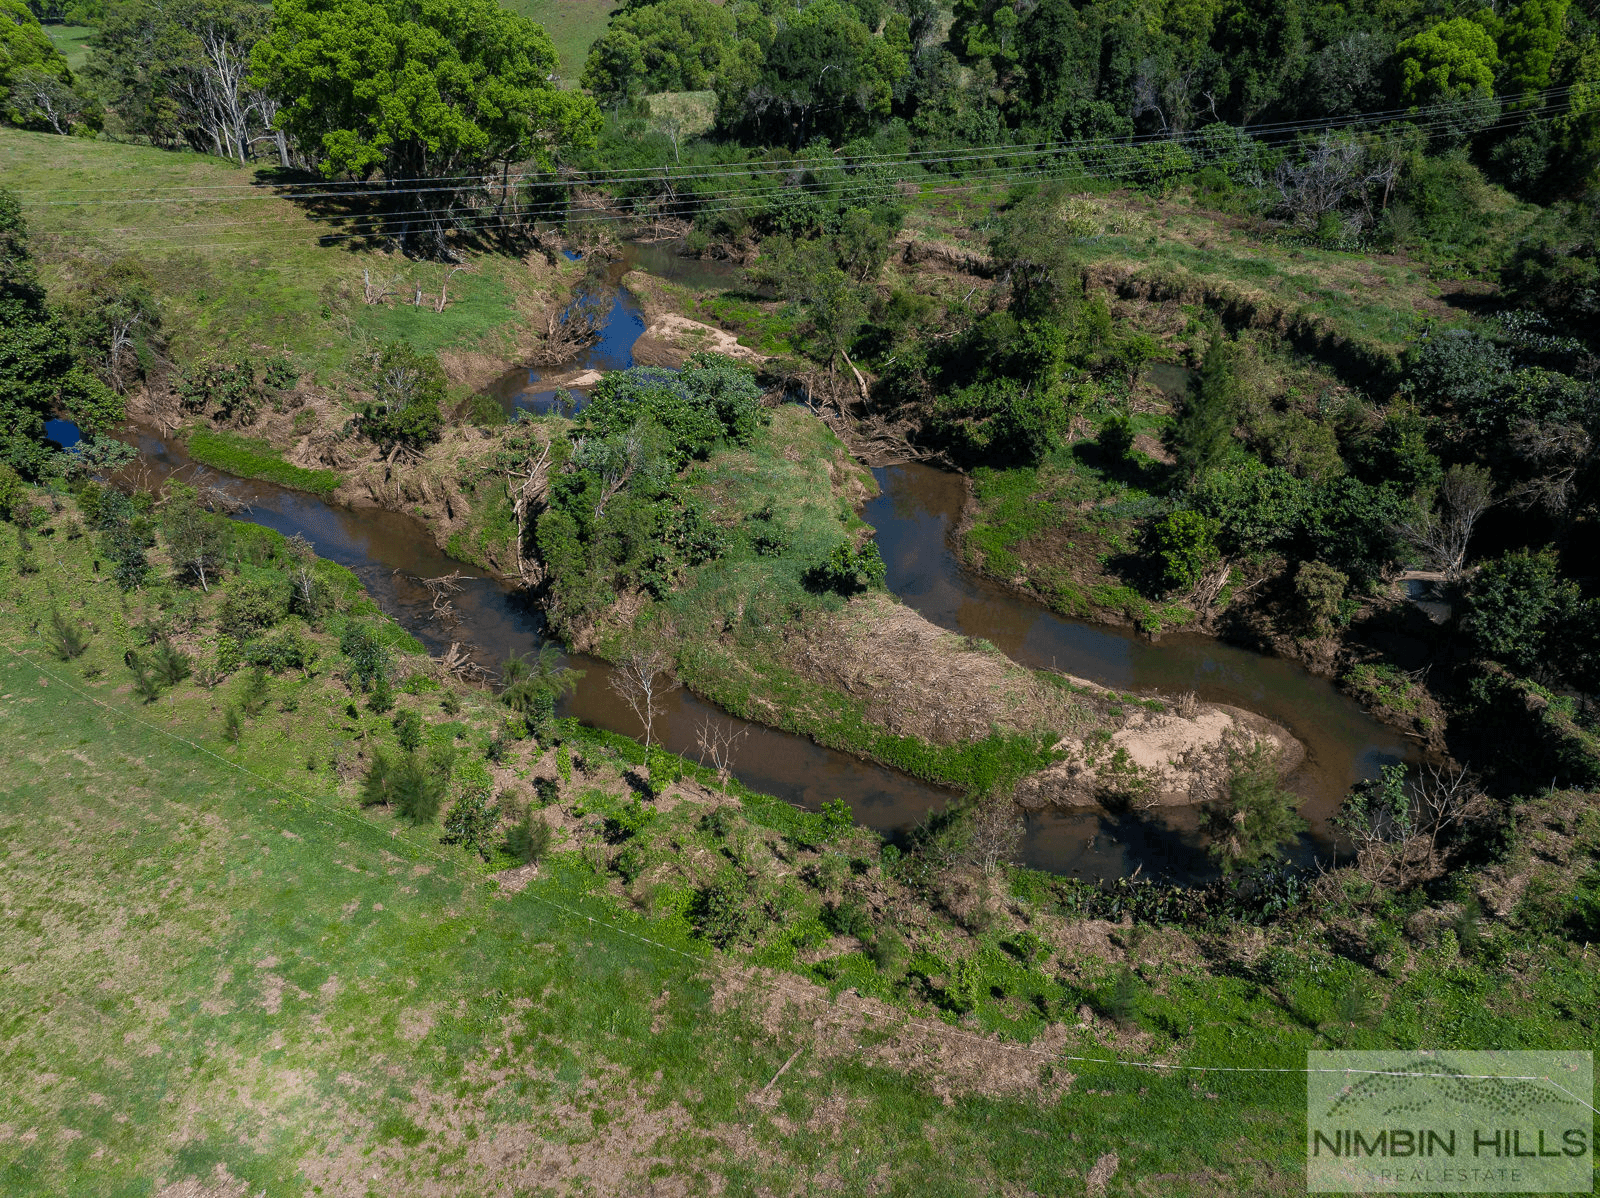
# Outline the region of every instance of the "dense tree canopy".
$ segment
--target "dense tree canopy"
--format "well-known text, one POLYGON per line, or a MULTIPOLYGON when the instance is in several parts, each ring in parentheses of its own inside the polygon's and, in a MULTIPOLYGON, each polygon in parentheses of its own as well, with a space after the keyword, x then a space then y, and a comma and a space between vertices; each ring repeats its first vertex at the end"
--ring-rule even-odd
POLYGON ((0 188, 0 461, 26 476, 37 476, 45 469, 50 453, 45 443, 44 422, 58 411, 72 412, 91 425, 111 424, 120 418, 121 405, 99 381, 78 368, 68 325, 48 306, 28 239, 27 226, 15 195, 0 188))
POLYGON ((455 211, 454 188, 423 195, 411 180, 465 176, 502 162, 531 161, 549 167, 563 150, 592 143, 600 120, 591 98, 551 84, 557 53, 543 28, 486 0, 277 0, 269 35, 253 51, 254 82, 280 103, 279 123, 328 175, 347 174, 364 179, 380 172, 395 183, 416 215, 401 239, 415 245, 414 231, 428 230, 430 251, 440 250, 455 211))
POLYGON ((284 149, 271 126, 277 110, 276 102, 248 82, 250 52, 265 34, 273 6, 264 0, 122 0, 113 4, 99 30, 88 73, 115 108, 125 128, 163 145, 181 143, 242 162, 254 156, 259 142, 272 144, 282 164, 287 165, 284 149))

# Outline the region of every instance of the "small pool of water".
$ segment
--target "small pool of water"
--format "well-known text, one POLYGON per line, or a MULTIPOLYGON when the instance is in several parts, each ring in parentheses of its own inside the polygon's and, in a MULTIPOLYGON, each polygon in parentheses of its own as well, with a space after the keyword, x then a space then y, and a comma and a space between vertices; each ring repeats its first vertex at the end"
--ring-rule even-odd
POLYGON ((53 419, 45 422, 45 432, 47 440, 55 447, 63 450, 72 449, 83 439, 80 428, 74 422, 62 419, 53 419))
POLYGON ((1146 366, 1143 375, 1143 380, 1163 392, 1170 401, 1181 401, 1187 396, 1190 385, 1197 376, 1197 372, 1185 366, 1173 363, 1153 362, 1146 366))
MULTIPOLYGON (((679 253, 681 242, 624 243, 619 257, 607 263, 605 291, 587 301, 607 305, 598 342, 566 363, 553 367, 518 367, 502 375, 485 389, 499 400, 508 417, 520 409, 542 415, 557 411, 569 415, 581 410, 589 397, 587 387, 554 388, 546 380, 553 375, 566 375, 576 371, 606 371, 634 366, 633 347, 646 328, 645 316, 636 298, 619 282, 629 271, 638 269, 675 283, 697 289, 722 289, 739 282, 743 269, 731 263, 690 258, 679 253)), ((573 251, 562 251, 572 261, 582 256, 573 251)))

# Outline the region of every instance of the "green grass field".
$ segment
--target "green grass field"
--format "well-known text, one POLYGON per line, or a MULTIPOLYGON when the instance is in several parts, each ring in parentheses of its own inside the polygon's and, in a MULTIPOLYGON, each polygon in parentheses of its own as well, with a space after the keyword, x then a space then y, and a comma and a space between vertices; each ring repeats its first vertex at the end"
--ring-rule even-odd
POLYGON ((89 51, 88 41, 95 35, 96 31, 94 27, 51 24, 43 26, 56 50, 63 55, 71 69, 75 72, 81 69, 87 59, 89 51))
POLYGON ((87 261, 127 255, 141 263, 152 276, 173 358, 185 362, 215 354, 249 350, 285 353, 323 380, 345 369, 368 346, 402 338, 421 351, 452 349, 502 354, 560 284, 556 272, 507 254, 473 254, 471 269, 450 275, 448 265, 406 259, 392 251, 337 237, 343 227, 263 186, 256 172, 201 154, 0 129, 0 158, 7 186, 20 196, 47 283, 57 292, 69 286, 87 261), (442 314, 431 304, 363 302, 364 270, 409 300, 417 287, 431 300, 446 285, 451 300, 442 314))
POLYGON ((521 14, 542 25, 550 36, 558 53, 563 87, 575 87, 592 43, 604 33, 612 10, 622 6, 617 0, 501 0, 502 7, 521 14))
POLYGON ((240 477, 265 479, 288 487, 313 492, 326 497, 338 488, 342 480, 336 471, 304 469, 285 462, 280 452, 261 442, 229 433, 199 428, 189 434, 187 445, 190 456, 196 461, 240 477))
MULTIPOLYGON (((127 605, 87 569, 89 543, 35 530, 39 572, 8 577, 0 623, 0 961, 0 1059, 9 1082, 0 1101, 0 1187, 16 1195, 151 1194, 186 1180, 251 1194, 724 1193, 1072 1193, 1094 1162, 1160 1106, 1172 1127, 1207 1129, 1214 1144, 1239 1110, 1170 1082, 1119 1069, 1080 1096, 1082 1067, 1053 1063, 1048 1047, 1005 1046, 935 1021, 909 1025, 896 1009, 827 1003, 826 992, 710 952, 675 919, 648 920, 597 890, 595 874, 569 853, 519 894, 504 893, 462 852, 341 794, 325 757, 353 730, 374 734, 386 717, 338 715, 330 676, 273 682, 273 701, 233 748, 218 733, 231 683, 212 693, 188 681, 149 705, 128 695, 120 657, 156 593, 127 605), (29 623, 54 603, 94 629, 88 652, 69 663, 50 660, 29 623)), ((1159 1160, 1192 1168, 1197 1183, 1238 1153, 1163 1139, 1159 1160)), ((1236 1098, 1292 1110, 1294 1088, 1272 1078, 1236 1098)), ((1270 1116, 1276 1146, 1260 1146, 1274 1160, 1295 1142, 1292 1119, 1270 1116)), ((470 697, 460 720, 481 722, 483 699, 470 697)))
MULTIPOLYGON (((886 986, 861 950, 759 972, 754 955, 712 952, 671 903, 633 902, 596 863, 593 844, 559 850, 540 876, 516 893, 438 833, 356 805, 353 783, 331 764, 388 733, 389 717, 348 706, 332 634, 316 633, 321 665, 270 680, 269 700, 232 746, 222 730, 239 681, 208 690, 189 679, 146 704, 130 693, 123 656, 152 616, 193 629, 207 597, 159 583, 125 598, 91 568, 94 538, 76 535, 70 502, 30 533, 32 569, 19 570, 15 530, 0 539, 0 988, 0 1189, 20 1195, 196 1193, 302 1194, 675 1193, 1080 1194, 1096 1161, 1118 1157, 1108 1194, 1301 1193, 1304 1049, 1340 1046, 1582 1047, 1594 1042, 1600 975, 1587 957, 1523 923, 1484 919, 1471 954, 1447 923, 1419 925, 1410 898, 1341 915, 1354 942, 1336 955, 1314 921, 1189 936, 1171 928, 1087 923, 1058 909, 1041 875, 1012 874, 1007 903, 1043 934, 1047 955, 1031 965, 1005 949, 1004 927, 978 936, 965 966, 935 965, 921 949, 903 986, 886 986), (67 663, 51 658, 39 633, 54 607, 91 630, 87 652, 67 663), (982 977, 974 1015, 939 1010, 922 975, 982 977), (1271 1071, 1185 1074, 1129 1067, 1129 1060, 1271 1071)), ((400 686, 396 699, 469 754, 503 710, 475 691, 446 719, 435 688, 400 686)), ((683 809, 655 821, 650 857, 721 870, 709 835, 683 809)), ((774 882, 795 865, 794 847, 752 818, 724 849, 774 882)), ((1600 824, 1586 816, 1559 846, 1531 834, 1523 855, 1600 851, 1600 824)), ((1560 918, 1560 871, 1530 859, 1507 867, 1539 882, 1528 891, 1560 918)), ((377 615, 337 569, 350 617, 377 615)), ((387 625, 398 653, 415 644, 387 625)))

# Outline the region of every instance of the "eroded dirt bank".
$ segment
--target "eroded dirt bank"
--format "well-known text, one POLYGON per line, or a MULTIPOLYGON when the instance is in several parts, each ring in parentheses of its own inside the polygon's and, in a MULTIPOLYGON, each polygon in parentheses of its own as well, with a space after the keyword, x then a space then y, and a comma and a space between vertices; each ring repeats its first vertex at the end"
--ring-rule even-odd
POLYGON ((943 746, 980 740, 995 730, 1048 736, 1064 760, 1021 784, 1016 797, 1024 806, 1084 806, 1104 802, 1160 806, 1202 802, 1212 798, 1230 773, 1232 756, 1259 742, 1270 745, 1281 772, 1290 772, 1305 758, 1304 746, 1283 726, 1232 705, 1202 702, 1190 696, 1136 699, 1082 678, 1021 667, 989 643, 949 632, 888 595, 863 595, 840 612, 810 623, 789 643, 792 666, 814 681, 864 701, 868 718, 892 732, 943 746))

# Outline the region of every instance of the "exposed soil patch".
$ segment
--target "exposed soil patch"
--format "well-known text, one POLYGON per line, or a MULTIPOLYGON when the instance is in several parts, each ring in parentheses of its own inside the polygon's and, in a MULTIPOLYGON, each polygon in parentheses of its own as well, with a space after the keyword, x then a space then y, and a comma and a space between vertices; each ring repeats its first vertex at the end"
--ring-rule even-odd
POLYGON ((810 623, 792 644, 791 660, 807 677, 866 701, 868 718, 894 732, 945 745, 981 739, 996 728, 1016 732, 1062 734, 1094 724, 1094 712, 1058 688, 1046 684, 990 646, 948 632, 884 594, 858 596, 840 612, 810 623))

